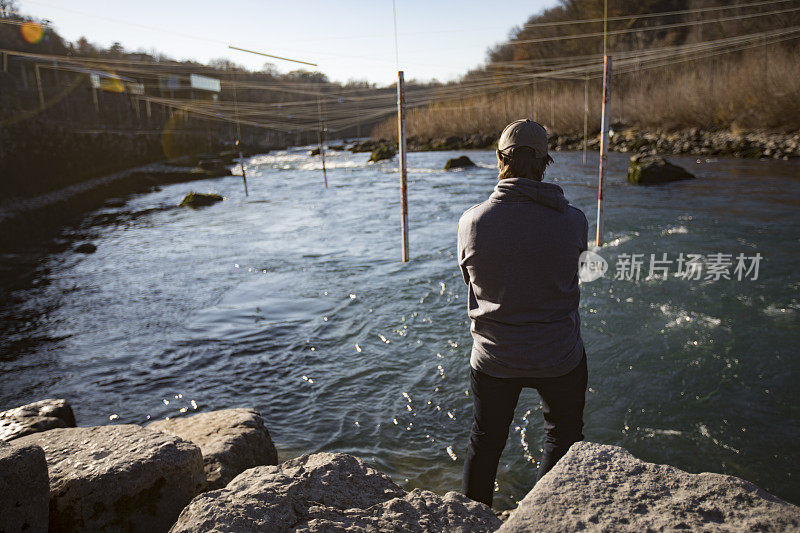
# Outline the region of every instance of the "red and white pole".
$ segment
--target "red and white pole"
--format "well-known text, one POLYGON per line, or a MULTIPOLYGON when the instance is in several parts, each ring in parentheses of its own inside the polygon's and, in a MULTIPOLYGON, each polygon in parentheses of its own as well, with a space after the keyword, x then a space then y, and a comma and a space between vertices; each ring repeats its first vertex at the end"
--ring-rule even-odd
POLYGON ((398 71, 397 100, 399 157, 401 188, 402 230, 402 262, 409 262, 408 221, 407 177, 406 150, 405 115, 404 71, 398 71))
POLYGON ((603 244, 603 200, 604 184, 607 166, 608 139, 609 127, 609 100, 610 80, 612 64, 611 56, 604 56, 603 84, 602 93, 601 129, 600 154, 597 206, 596 243, 597 248, 603 244))

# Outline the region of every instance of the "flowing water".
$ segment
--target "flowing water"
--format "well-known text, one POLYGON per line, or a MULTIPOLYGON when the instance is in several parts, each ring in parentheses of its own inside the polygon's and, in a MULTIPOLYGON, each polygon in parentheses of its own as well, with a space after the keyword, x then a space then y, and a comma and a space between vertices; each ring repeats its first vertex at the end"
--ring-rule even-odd
MULTIPOLYGON (((493 151, 467 151, 479 168, 448 172, 440 170, 447 159, 461 153, 434 152, 409 154, 410 264, 401 264, 397 161, 366 164, 368 154, 328 153, 328 190, 323 189, 319 159, 297 150, 252 157, 247 164, 250 197, 244 198, 240 176, 168 186, 159 191, 131 198, 124 208, 101 210, 64 234, 89 236, 99 249, 88 257, 70 251, 3 253, 3 299, 0 312, 0 410, 50 396, 70 399, 80 424, 132 423, 239 405, 260 409, 283 458, 314 451, 343 451, 364 457, 406 488, 421 487, 441 492, 458 489, 472 410, 467 384, 470 345, 464 287, 454 255, 457 221, 462 211, 489 196, 496 179, 493 151), (188 190, 223 193, 225 202, 199 210, 174 207, 188 190)), ((606 277, 582 285, 581 312, 590 373, 585 418, 586 439, 623 446, 645 460, 672 464, 687 470, 730 473, 752 481, 790 501, 800 504, 800 404, 796 390, 800 369, 800 256, 800 166, 791 162, 672 158, 699 176, 697 180, 647 188, 628 185, 624 180, 627 157, 612 153, 607 191, 607 243, 599 252, 610 264, 606 277), (647 277, 651 252, 675 260, 680 253, 762 255, 757 278, 721 280, 674 277, 647 277), (641 279, 613 279, 624 254, 645 254, 641 279)), ((498 474, 496 508, 512 507, 531 488, 542 444, 541 415, 537 394, 523 391, 498 474)), ((580 153, 558 153, 547 178, 561 185, 572 203, 585 211, 594 237, 597 153, 583 166, 580 153)))

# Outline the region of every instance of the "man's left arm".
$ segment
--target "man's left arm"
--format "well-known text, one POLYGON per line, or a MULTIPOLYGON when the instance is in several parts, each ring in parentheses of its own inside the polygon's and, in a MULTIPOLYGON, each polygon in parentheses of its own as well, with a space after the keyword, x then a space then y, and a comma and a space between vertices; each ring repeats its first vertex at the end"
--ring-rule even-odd
POLYGON ((583 252, 588 250, 588 232, 589 228, 588 225, 588 221, 584 215, 584 223, 583 240, 582 238, 583 245, 581 250, 579 251, 583 252))

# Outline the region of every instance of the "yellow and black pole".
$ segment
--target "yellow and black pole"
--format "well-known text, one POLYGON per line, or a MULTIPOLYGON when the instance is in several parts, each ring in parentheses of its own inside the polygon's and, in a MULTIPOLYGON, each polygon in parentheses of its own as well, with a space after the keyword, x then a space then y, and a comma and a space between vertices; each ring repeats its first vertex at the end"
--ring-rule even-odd
POLYGON ((317 104, 319 121, 318 136, 318 146, 322 162, 322 166, 324 182, 324 186, 327 190, 328 185, 327 178, 324 145, 325 127, 322 112, 320 96, 317 96, 317 104))
POLYGON ((238 150, 239 156, 239 160, 242 174, 245 196, 249 196, 246 178, 246 173, 244 165, 244 160, 240 142, 241 138, 241 133, 238 103, 235 80, 232 84, 234 103, 234 108, 236 123, 236 131, 237 133, 235 142, 235 146, 238 150))
MULTIPOLYGON (((234 145, 239 149, 239 156, 245 192, 245 195, 248 196, 247 182, 245 172, 243 155, 240 146, 240 139, 241 135, 238 103, 236 95, 236 86, 235 81, 232 82, 234 101, 236 119, 237 137, 234 145)), ((234 50, 259 55, 276 59, 298 63, 313 66, 317 66, 316 63, 278 56, 254 50, 247 49, 231 45, 227 48, 234 50)))

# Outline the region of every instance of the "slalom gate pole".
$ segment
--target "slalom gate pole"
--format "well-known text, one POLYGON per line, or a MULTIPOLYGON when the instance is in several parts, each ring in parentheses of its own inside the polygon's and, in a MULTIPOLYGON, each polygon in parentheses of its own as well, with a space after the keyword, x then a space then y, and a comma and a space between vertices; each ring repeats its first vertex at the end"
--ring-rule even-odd
POLYGON ((324 148, 323 144, 324 144, 323 134, 324 130, 324 122, 322 117, 322 113, 320 97, 318 95, 317 99, 318 115, 319 119, 318 138, 318 145, 322 162, 322 166, 324 182, 324 186, 327 190, 328 185, 327 178, 325 157, 324 148))
POLYGON ((36 64, 35 67, 35 75, 37 86, 40 105, 40 109, 43 110, 45 109, 45 99, 42 84, 40 68, 40 65, 36 64))
POLYGON ((583 144, 583 150, 582 163, 586 165, 587 157, 588 127, 589 101, 589 80, 588 75, 585 76, 584 97, 584 121, 583 144))
POLYGON ((246 178, 243 155, 242 151, 240 149, 239 153, 239 157, 240 165, 242 173, 243 181, 245 196, 249 196, 246 178))
POLYGON ((605 55, 604 59, 603 82, 602 95, 600 156, 598 186, 596 247, 602 246, 603 241, 603 202, 604 180, 607 168, 608 137, 609 129, 609 94, 612 63, 611 57, 605 55))
POLYGON ((402 228, 402 262, 409 262, 408 219, 407 177, 406 148, 405 119, 405 98, 404 75, 404 71, 398 71, 397 98, 398 128, 399 159, 401 192, 402 228))
POLYGON ((233 72, 232 75, 232 85, 235 109, 236 125, 236 136, 235 145, 238 149, 240 166, 241 168, 244 188, 245 196, 249 196, 246 178, 243 155, 241 148, 241 142, 240 144, 241 134, 238 100, 237 96, 235 80, 233 80, 233 72))

